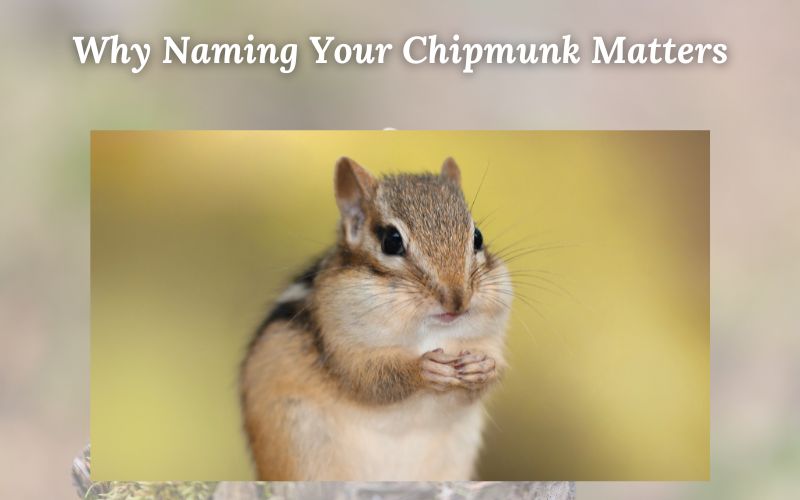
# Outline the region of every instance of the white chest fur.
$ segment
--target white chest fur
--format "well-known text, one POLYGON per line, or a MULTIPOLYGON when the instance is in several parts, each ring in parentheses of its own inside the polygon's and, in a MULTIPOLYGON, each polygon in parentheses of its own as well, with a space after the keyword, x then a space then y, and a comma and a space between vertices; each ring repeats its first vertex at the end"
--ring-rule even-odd
POLYGON ((373 409, 350 407, 341 411, 337 418, 341 426, 340 443, 349 450, 345 455, 346 467, 355 479, 370 480, 469 480, 480 447, 483 422, 483 408, 479 402, 467 403, 456 395, 427 393, 426 391, 395 405, 373 409))

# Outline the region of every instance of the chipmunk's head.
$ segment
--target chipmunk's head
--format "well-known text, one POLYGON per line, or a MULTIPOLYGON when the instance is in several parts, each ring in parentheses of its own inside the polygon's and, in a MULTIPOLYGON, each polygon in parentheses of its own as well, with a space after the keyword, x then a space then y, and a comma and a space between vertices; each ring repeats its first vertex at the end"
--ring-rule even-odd
MULTIPOLYGON (((488 327, 487 323, 506 318, 510 307, 511 289, 507 271, 501 261, 490 253, 481 231, 476 227, 460 186, 460 171, 453 158, 446 159, 439 174, 402 174, 376 178, 351 159, 341 158, 336 166, 335 183, 336 200, 341 214, 339 247, 344 267, 357 272, 363 285, 359 291, 349 290, 353 295, 366 294, 354 307, 383 317, 438 328, 446 328, 452 325, 472 326, 477 329, 488 327)), ((472 328, 458 328, 462 332, 469 332, 472 328)))

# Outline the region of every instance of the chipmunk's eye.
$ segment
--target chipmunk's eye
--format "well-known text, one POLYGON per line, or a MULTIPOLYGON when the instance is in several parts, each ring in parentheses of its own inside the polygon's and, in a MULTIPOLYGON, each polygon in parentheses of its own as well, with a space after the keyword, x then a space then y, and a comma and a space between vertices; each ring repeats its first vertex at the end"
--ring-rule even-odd
POLYGON ((384 254, 402 256, 405 252, 402 237, 397 229, 393 226, 388 226, 383 229, 381 237, 381 247, 384 254))
POLYGON ((473 241, 474 249, 476 252, 482 250, 483 248, 483 237, 481 231, 476 227, 474 231, 474 237, 473 241))

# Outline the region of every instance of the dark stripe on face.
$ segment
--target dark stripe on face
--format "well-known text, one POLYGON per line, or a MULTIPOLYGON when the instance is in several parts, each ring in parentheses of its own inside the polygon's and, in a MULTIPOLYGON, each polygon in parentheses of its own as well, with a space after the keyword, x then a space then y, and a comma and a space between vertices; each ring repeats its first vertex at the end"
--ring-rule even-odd
POLYGON ((385 277, 389 276, 389 273, 385 270, 369 263, 368 262, 365 266, 372 274, 378 276, 385 277))
POLYGON ((392 270, 388 269, 380 264, 378 260, 373 258, 369 253, 360 251, 355 251, 343 246, 340 250, 340 267, 347 267, 355 269, 362 268, 374 275, 382 277, 389 277, 395 274, 392 270))

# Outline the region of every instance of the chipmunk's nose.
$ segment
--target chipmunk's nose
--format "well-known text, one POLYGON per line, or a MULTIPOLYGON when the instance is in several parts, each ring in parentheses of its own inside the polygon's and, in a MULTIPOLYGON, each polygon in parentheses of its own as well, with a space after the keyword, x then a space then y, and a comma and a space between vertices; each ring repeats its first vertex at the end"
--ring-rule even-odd
POLYGON ((450 287, 450 288, 443 290, 440 296, 440 302, 446 313, 455 316, 462 314, 468 309, 471 296, 470 292, 459 287, 450 287))

